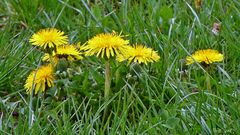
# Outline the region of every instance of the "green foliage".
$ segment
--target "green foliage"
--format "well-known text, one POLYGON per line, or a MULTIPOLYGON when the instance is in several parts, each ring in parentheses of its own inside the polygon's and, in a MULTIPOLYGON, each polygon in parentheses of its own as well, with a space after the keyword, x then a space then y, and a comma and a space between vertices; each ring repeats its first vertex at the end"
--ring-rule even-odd
POLYGON ((0 128, 0 134, 236 134, 240 132, 240 123, 239 119, 240 113, 240 87, 239 44, 240 4, 237 0, 229 1, 203 1, 200 11, 196 11, 194 2, 188 0, 184 1, 178 0, 116 0, 112 1, 104 0, 77 1, 71 0, 51 0, 47 1, 37 0, 1 0, 0 5, 0 128), (82 44, 97 33, 116 31, 125 34, 131 43, 142 43, 157 50, 161 58, 159 62, 147 65, 132 64, 128 66, 124 63, 111 62, 112 88, 113 92, 108 101, 103 100, 104 80, 104 60, 91 57, 75 62, 62 61, 57 67, 56 76, 61 79, 56 80, 55 85, 44 94, 38 94, 32 98, 34 122, 32 126, 29 125, 29 105, 30 99, 23 87, 27 76, 31 70, 36 68, 41 60, 42 53, 38 49, 31 46, 28 40, 32 34, 42 28, 55 27, 62 30, 69 35, 70 43, 82 42, 82 44), (196 64, 186 67, 184 58, 196 50, 210 48, 218 50, 224 54, 224 62, 211 65, 208 69, 196 64), (218 37, 211 32, 214 22, 222 23, 218 37), (102 115, 104 110, 107 106, 111 109, 107 120, 103 121, 102 115), (210 77, 211 90, 206 84, 206 76, 210 77))

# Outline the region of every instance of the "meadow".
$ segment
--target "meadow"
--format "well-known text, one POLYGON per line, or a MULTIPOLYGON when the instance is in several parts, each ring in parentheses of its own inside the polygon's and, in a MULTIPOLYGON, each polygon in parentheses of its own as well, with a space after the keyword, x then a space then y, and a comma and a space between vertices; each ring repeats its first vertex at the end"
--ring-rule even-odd
MULTIPOLYGON (((47 0, 0 0, 0 134, 69 134, 174 134, 191 135, 200 134, 204 135, 217 134, 240 134, 240 18, 240 2, 236 0, 47 0), (103 33, 116 37, 116 41, 123 42, 136 48, 138 44, 146 47, 150 53, 150 58, 141 58, 145 52, 121 50, 129 55, 139 55, 138 60, 136 56, 119 61, 117 57, 117 49, 113 50, 103 49, 98 53, 93 51, 90 45, 95 43, 94 38, 103 33), (46 48, 35 44, 38 38, 33 38, 40 30, 54 28, 65 33, 66 43, 75 47, 76 55, 60 54, 48 44, 46 48), (40 85, 34 85, 34 80, 27 84, 29 76, 37 79, 38 73, 32 74, 35 70, 40 71, 42 66, 48 63, 54 67, 52 75, 49 80, 40 85), (214 54, 203 51, 208 49, 215 50, 214 54), (43 60, 47 51, 49 57, 43 60), (54 54, 58 62, 55 62, 54 54), (196 51, 202 52, 197 55, 196 51)), ((112 40, 100 41, 105 44, 112 43, 112 40)), ((47 74, 47 70, 43 70, 41 74, 47 74)), ((49 35, 49 39, 55 37, 49 35)))

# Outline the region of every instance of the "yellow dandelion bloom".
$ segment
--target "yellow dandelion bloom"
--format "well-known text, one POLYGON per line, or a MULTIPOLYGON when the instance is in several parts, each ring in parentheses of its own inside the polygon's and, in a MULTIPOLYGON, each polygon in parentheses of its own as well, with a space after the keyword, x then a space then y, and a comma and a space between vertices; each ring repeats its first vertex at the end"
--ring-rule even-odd
POLYGON ((31 38, 30 37, 30 42, 34 45, 42 47, 45 49, 48 48, 54 48, 64 44, 67 44, 68 42, 68 38, 65 34, 64 36, 64 32, 58 30, 54 28, 45 28, 47 29, 42 29, 37 32, 38 33, 33 34, 31 38))
MULTIPOLYGON (((83 58, 81 55, 83 53, 81 53, 79 48, 78 50, 75 46, 71 45, 63 45, 65 46, 61 46, 56 49, 56 50, 57 51, 52 53, 53 63, 56 64, 57 64, 58 60, 61 58, 65 58, 70 61, 77 60, 79 60, 83 58)), ((50 62, 50 56, 47 52, 42 59, 43 61, 47 61, 50 62)))
POLYGON ((35 94, 37 94, 39 92, 43 92, 49 87, 53 87, 54 85, 53 80, 54 82, 53 67, 50 65, 45 65, 47 66, 42 66, 37 70, 32 71, 28 77, 26 81, 24 86, 28 94, 29 92, 29 95, 32 91, 34 86, 35 90, 35 94))
POLYGON ((147 46, 140 45, 136 45, 132 47, 128 47, 128 48, 124 53, 117 56, 117 60, 121 62, 121 61, 128 60, 130 64, 130 62, 136 62, 140 64, 143 63, 147 65, 148 62, 157 62, 160 58, 160 57, 157 52, 150 48, 145 47, 147 46))
POLYGON ((187 57, 186 60, 187 65, 189 65, 195 62, 195 61, 199 63, 203 63, 202 62, 206 64, 210 64, 210 63, 223 61, 224 56, 216 50, 208 49, 204 50, 200 50, 195 52, 190 56, 187 57))
POLYGON ((126 47, 129 43, 129 41, 128 40, 124 40, 121 35, 117 35, 114 31, 113 33, 109 33, 99 34, 90 39, 87 43, 83 48, 85 51, 85 55, 87 56, 91 56, 96 54, 97 57, 105 57, 109 59, 109 58, 114 56, 117 54, 121 53, 125 51, 126 47))
POLYGON ((82 53, 73 45, 64 45, 66 46, 62 46, 58 47, 56 53, 53 55, 56 56, 59 58, 65 58, 70 61, 77 60, 79 60, 83 58, 81 55, 82 53))

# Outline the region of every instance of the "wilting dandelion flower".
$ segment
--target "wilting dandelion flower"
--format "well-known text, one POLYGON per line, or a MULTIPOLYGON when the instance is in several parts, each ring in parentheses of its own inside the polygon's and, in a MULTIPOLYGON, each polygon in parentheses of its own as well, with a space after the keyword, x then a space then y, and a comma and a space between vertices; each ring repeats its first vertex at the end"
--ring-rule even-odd
POLYGON ((207 49, 205 50, 199 50, 194 53, 190 56, 187 57, 186 60, 187 65, 189 65, 195 62, 195 61, 199 63, 201 63, 210 64, 214 62, 218 62, 222 61, 224 57, 223 54, 219 53, 217 50, 207 49))
MULTIPOLYGON (((79 49, 78 49, 73 45, 66 45, 58 47, 57 48, 55 53, 53 50, 52 56, 53 60, 53 64, 54 63, 56 64, 58 61, 58 59, 63 58, 65 58, 70 61, 77 60, 79 60, 83 58, 81 55, 82 54, 79 49)), ((50 61, 50 54, 46 53, 42 60, 45 61, 50 61)))
POLYGON ((53 87, 54 85, 53 80, 54 82, 53 67, 50 65, 44 65, 46 66, 42 66, 38 68, 40 69, 32 71, 28 77, 26 81, 24 86, 27 92, 28 93, 30 94, 35 87, 35 94, 37 94, 39 92, 43 92, 49 87, 53 87))
POLYGON ((97 57, 102 57, 102 58, 106 56, 107 59, 125 51, 127 46, 129 43, 129 41, 128 40, 124 40, 121 35, 117 35, 114 31, 113 33, 109 33, 99 34, 90 39, 87 43, 83 48, 85 51, 85 55, 87 56, 91 56, 96 54, 97 57))
POLYGON ((50 48, 54 48, 64 44, 67 44, 68 42, 68 38, 65 34, 64 36, 64 32, 61 31, 54 28, 45 28, 47 29, 42 29, 37 32, 38 33, 33 34, 31 38, 30 37, 30 42, 34 45, 39 46, 44 48, 42 49, 50 48))
POLYGON ((136 62, 140 64, 143 63, 147 65, 148 62, 157 62, 160 58, 160 57, 157 52, 150 48, 145 47, 147 46, 141 45, 136 45, 132 47, 128 47, 128 48, 124 53, 117 56, 117 60, 121 62, 121 61, 128 60, 130 64, 130 62, 136 62))

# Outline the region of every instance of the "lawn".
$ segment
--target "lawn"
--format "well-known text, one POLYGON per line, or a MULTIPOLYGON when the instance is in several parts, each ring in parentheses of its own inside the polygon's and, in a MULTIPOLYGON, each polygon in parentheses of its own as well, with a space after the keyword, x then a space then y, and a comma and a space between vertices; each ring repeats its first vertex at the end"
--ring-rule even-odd
MULTIPOLYGON (((114 134, 187 134, 191 135, 200 134, 240 134, 240 22, 240 2, 236 0, 47 0, 0 0, 0 134, 114 134), (119 62, 116 50, 109 54, 108 49, 102 49, 107 53, 102 57, 98 57, 95 52, 92 56, 85 50, 92 39, 101 33, 109 34, 127 42, 129 46, 143 45, 148 48, 157 56, 153 59, 142 62, 127 59, 119 62), (81 56, 72 58, 63 56, 58 58, 56 63, 52 52, 57 50, 49 48, 45 49, 35 44, 30 40, 40 29, 55 28, 68 37, 67 44, 71 44, 81 56), (31 89, 27 91, 26 82, 33 70, 41 71, 41 67, 49 63, 52 65, 54 78, 51 84, 44 82, 45 90, 37 92, 37 86, 29 85, 31 89), (198 57, 206 60, 198 60, 194 55, 196 51, 207 49, 215 50, 219 54, 201 53, 198 57), (45 52, 51 54, 46 62, 43 59, 45 52)), ((103 40, 103 44, 110 44, 113 40, 103 40)), ((145 53, 137 51, 138 55, 145 53)), ((46 68, 42 74, 47 73, 46 68)), ((131 52, 123 49, 126 53, 131 52)), ((35 72, 34 78, 38 76, 35 72)), ((99 43, 100 39, 95 41, 99 43)))

